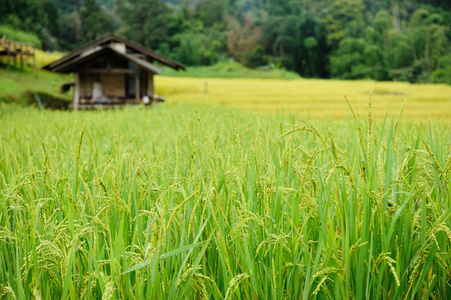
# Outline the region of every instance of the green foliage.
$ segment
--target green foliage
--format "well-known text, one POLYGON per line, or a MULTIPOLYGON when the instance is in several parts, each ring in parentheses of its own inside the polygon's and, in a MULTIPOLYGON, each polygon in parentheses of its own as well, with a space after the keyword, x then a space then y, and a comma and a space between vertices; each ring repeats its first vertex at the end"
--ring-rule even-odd
POLYGON ((57 6, 63 14, 67 14, 72 12, 76 9, 77 1, 79 0, 73 0, 67 1, 69 0, 53 0, 57 6))
POLYGON ((411 42, 410 37, 406 34, 397 34, 392 37, 393 51, 393 55, 391 59, 395 66, 399 68, 403 68, 407 67, 412 63, 413 59, 413 54, 411 42))
POLYGON ((434 83, 440 83, 451 84, 451 65, 446 65, 448 66, 435 70, 431 75, 431 81, 434 83))
POLYGON ((243 16, 247 14, 251 14, 257 18, 261 17, 261 13, 265 10, 270 1, 264 0, 229 0, 229 5, 228 10, 230 15, 234 17, 239 19, 243 17, 243 16))
POLYGON ((336 47, 345 36, 346 29, 350 24, 358 28, 364 27, 363 16, 363 5, 362 0, 338 0, 334 1, 328 10, 327 14, 323 20, 325 29, 327 33, 327 40, 328 44, 336 47))
POLYGON ((227 27, 228 27, 227 36, 227 49, 232 57, 247 67, 255 67, 267 64, 268 59, 265 55, 264 49, 259 45, 263 30, 262 27, 257 25, 252 15, 247 13, 241 17, 244 17, 241 22, 239 18, 229 17, 227 27))
POLYGON ((48 72, 30 69, 30 67, 26 66, 24 71, 16 70, 13 68, 9 71, 0 67, 0 102, 12 102, 23 105, 29 104, 32 100, 32 96, 35 92, 41 95, 46 94, 48 99, 52 98, 61 100, 67 103, 71 100, 71 93, 63 94, 60 93, 60 86, 65 83, 73 80, 71 76, 65 76, 48 72))
POLYGON ((4 37, 7 39, 23 42, 27 43, 31 43, 35 45, 39 48, 41 48, 41 42, 38 36, 37 37, 34 33, 26 32, 14 29, 12 27, 8 26, 0 25, 0 38, 4 37))
POLYGON ((174 51, 175 56, 178 60, 182 61, 188 65, 192 66, 201 65, 208 65, 213 62, 215 57, 215 53, 208 48, 207 37, 200 32, 194 30, 186 31, 181 34, 174 36, 174 39, 177 39, 178 47, 174 51))
POLYGON ((365 59, 364 53, 365 49, 365 41, 362 39, 346 38, 341 41, 336 55, 331 58, 332 76, 339 76, 345 74, 349 75, 356 73, 358 69, 361 69, 365 59))
POLYGON ((265 66, 255 69, 251 69, 244 67, 239 63, 232 60, 228 60, 215 63, 216 64, 210 66, 188 67, 187 71, 181 72, 166 68, 162 74, 164 76, 178 77, 219 78, 253 78, 276 79, 298 79, 300 78, 298 74, 273 65, 265 66))
POLYGON ((229 57, 248 67, 258 68, 269 63, 278 64, 305 77, 340 78, 372 78, 378 80, 406 80, 414 82, 436 81, 446 73, 446 66, 440 64, 441 58, 451 51, 450 5, 446 1, 432 0, 382 0, 378 1, 366 0, 197 0, 70 0, 5 0, 0 7, 1 23, 14 29, 34 33, 40 38, 43 49, 58 49, 71 50, 108 32, 113 31, 182 62, 188 66, 210 65, 229 57), (364 42, 359 54, 348 45, 351 40, 364 42))
POLYGON ((123 14, 122 17, 127 26, 126 35, 131 39, 145 46, 156 49, 160 43, 165 42, 168 38, 167 32, 168 30, 168 22, 170 11, 168 7, 159 0, 147 0, 143 1, 128 1, 123 14))
POLYGON ((2 16, 2 20, 0 23, 11 27, 16 30, 18 30, 35 33, 41 40, 41 44, 44 49, 55 49, 57 46, 57 41, 52 37, 58 33, 58 23, 60 15, 59 11, 55 4, 52 0, 17 0, 13 1, 5 0, 0 7, 0 16, 2 16))
POLYGON ((237 52, 237 56, 242 64, 247 67, 252 68, 261 67, 267 64, 268 62, 268 58, 265 53, 263 47, 259 45, 258 45, 253 48, 242 52, 237 52))
POLYGON ((219 24, 223 24, 225 23, 227 0, 199 0, 196 4, 195 13, 196 11, 196 17, 201 21, 204 26, 209 27, 219 24))
POLYGON ((83 41, 87 43, 100 37, 101 36, 113 31, 113 22, 112 17, 102 10, 96 0, 85 0, 85 3, 80 13, 80 17, 82 25, 83 41))
POLYGON ((61 18, 59 26, 61 34, 57 37, 63 49, 72 50, 76 48, 82 44, 79 36, 79 40, 77 42, 77 30, 82 30, 78 28, 77 24, 80 24, 80 18, 78 14, 74 12, 70 14, 66 15, 61 18))
POLYGON ((266 51, 279 59, 286 69, 293 70, 306 77, 312 77, 317 76, 323 72, 326 63, 324 52, 325 43, 322 34, 322 26, 319 20, 309 12, 301 10, 300 6, 293 1, 288 3, 274 8, 274 15, 270 15, 264 25, 264 32, 262 38, 266 51), (283 12, 283 9, 294 12, 298 11, 298 14, 278 15, 283 12))
MULTIPOLYGON (((379 11, 375 16, 371 25, 366 27, 365 34, 359 39, 366 44, 362 55, 365 59, 359 58, 359 54, 344 43, 340 42, 336 52, 331 54, 331 68, 333 76, 349 78, 363 78, 374 74, 374 78, 381 80, 407 80, 411 82, 429 82, 433 71, 439 69, 439 62, 441 57, 450 51, 451 41, 449 35, 450 28, 443 21, 445 16, 440 14, 435 10, 429 7, 425 7, 414 11, 409 19, 408 26, 401 31, 393 26, 393 17, 385 10, 379 11), (362 69, 358 73, 355 69, 362 69)), ((346 32, 343 41, 353 35, 346 32)), ((442 71, 436 74, 443 74, 443 69, 442 71)))

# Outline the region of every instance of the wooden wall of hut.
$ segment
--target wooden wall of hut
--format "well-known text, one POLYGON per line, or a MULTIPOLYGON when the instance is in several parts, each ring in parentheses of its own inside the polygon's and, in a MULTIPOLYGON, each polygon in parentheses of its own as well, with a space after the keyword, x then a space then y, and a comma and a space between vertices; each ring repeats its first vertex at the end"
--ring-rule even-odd
POLYGON ((125 99, 125 74, 91 74, 82 72, 80 75, 80 97, 87 99, 91 99, 93 91, 93 85, 95 81, 101 84, 103 90, 103 94, 110 97, 116 97, 121 99, 125 99))

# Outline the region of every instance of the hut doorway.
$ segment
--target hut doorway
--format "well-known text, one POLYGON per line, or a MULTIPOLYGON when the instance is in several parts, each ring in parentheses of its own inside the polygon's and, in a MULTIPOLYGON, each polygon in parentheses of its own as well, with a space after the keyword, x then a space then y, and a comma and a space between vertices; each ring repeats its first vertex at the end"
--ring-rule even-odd
POLYGON ((128 74, 125 76, 126 86, 126 97, 127 99, 131 99, 136 98, 136 75, 132 74, 128 74))
POLYGON ((103 95, 103 88, 101 83, 99 82, 94 82, 93 85, 92 95, 92 99, 94 100, 103 95))

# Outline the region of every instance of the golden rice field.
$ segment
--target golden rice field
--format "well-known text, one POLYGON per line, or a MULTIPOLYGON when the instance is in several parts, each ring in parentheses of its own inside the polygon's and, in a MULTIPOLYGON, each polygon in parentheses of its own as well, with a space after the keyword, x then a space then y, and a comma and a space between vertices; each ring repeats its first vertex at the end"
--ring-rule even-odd
POLYGON ((166 96, 168 103, 189 102, 209 103, 256 111, 286 112, 307 115, 315 117, 344 118, 349 116, 349 109, 345 99, 345 95, 357 113, 366 114, 368 110, 369 96, 372 92, 372 99, 373 113, 375 117, 384 117, 387 112, 390 117, 398 113, 404 101, 407 100, 403 115, 409 117, 426 119, 431 118, 446 118, 451 116, 451 86, 435 84, 411 84, 404 82, 346 81, 310 79, 280 80, 274 79, 234 79, 206 78, 183 78, 156 76, 156 83, 157 93, 166 96))
POLYGON ((55 61, 61 58, 64 54, 64 53, 56 51, 50 52, 46 52, 42 50, 38 49, 37 48, 35 53, 36 59, 36 63, 38 67, 41 67, 45 65, 55 61))

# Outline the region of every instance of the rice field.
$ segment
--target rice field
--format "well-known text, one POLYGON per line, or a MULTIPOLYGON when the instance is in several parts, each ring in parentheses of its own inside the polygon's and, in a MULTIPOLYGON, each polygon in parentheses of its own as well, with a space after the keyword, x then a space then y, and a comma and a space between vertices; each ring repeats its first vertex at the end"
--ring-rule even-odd
MULTIPOLYGON (((43 111, 10 105, 0 105, 0 298, 17 299, 373 299, 451 299, 451 123, 449 119, 422 121, 397 116, 378 117, 380 109, 366 105, 364 117, 355 116, 349 107, 336 120, 313 117, 318 112, 312 108, 310 116, 296 114, 255 112, 218 105, 216 95, 211 103, 184 103, 173 87, 172 96, 178 100, 150 109, 87 112, 43 111)), ((171 78, 160 78, 157 83, 168 92, 171 78)), ((217 88, 212 79, 209 94, 217 88)))
POLYGON ((349 109, 345 99, 346 96, 356 112, 362 115, 367 114, 368 108, 368 96, 372 94, 373 117, 381 119, 387 116, 396 117, 405 100, 408 100, 403 113, 404 117, 426 120, 432 118, 451 118, 451 86, 435 84, 411 84, 404 82, 377 82, 368 80, 350 81, 335 80, 303 79, 282 80, 278 79, 257 79, 191 78, 157 76, 156 81, 157 93, 164 95, 172 102, 196 102, 200 104, 206 103, 235 108, 260 112, 277 112, 306 115, 314 117, 338 119, 349 117, 349 109))

